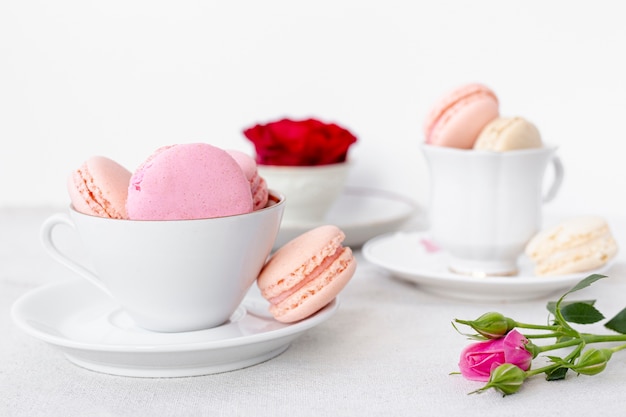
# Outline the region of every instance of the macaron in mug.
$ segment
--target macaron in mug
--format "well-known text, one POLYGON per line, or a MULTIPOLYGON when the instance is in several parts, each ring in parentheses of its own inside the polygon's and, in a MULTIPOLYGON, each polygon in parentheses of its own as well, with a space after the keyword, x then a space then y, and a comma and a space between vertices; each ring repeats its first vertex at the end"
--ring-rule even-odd
POLYGON ((52 216, 43 223, 41 233, 42 245, 53 258, 90 282, 117 301, 138 326, 150 330, 164 332, 185 332, 216 327, 227 321, 242 301, 258 275, 270 253, 279 230, 285 199, 283 195, 272 193, 267 207, 250 213, 213 218, 186 220, 126 220, 101 217, 80 213, 70 206, 69 215, 61 213, 52 216), (58 227, 69 227, 76 230, 93 263, 93 269, 75 260, 72 255, 64 253, 53 240, 53 232, 58 227))

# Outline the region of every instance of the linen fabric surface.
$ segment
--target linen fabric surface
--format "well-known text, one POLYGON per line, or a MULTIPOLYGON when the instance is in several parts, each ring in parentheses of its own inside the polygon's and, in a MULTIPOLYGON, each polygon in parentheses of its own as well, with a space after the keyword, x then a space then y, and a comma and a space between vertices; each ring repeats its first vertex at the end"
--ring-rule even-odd
MULTIPOLYGON (((286 352, 271 360, 245 369, 198 377, 149 379, 114 376, 86 370, 71 363, 56 349, 22 332, 11 320, 10 311, 13 302, 31 289, 53 282, 73 279, 74 275, 47 256, 39 242, 39 228, 44 219, 62 208, 0 208, 0 407, 0 415, 37 417, 110 416, 370 416, 464 416, 595 415, 614 416, 623 414, 623 396, 626 391, 626 352, 616 352, 603 373, 593 377, 569 375, 565 381, 546 382, 541 375, 526 382, 518 394, 504 397, 492 390, 478 395, 466 395, 483 385, 457 376, 460 351, 470 342, 451 327, 453 318, 473 319, 488 311, 498 311, 510 317, 529 323, 542 323, 547 319, 546 302, 558 298, 557 293, 536 301, 509 303, 489 303, 458 301, 428 294, 417 286, 391 277, 385 272, 369 264, 356 252, 359 264, 356 274, 341 295, 337 314, 296 340, 286 352)), ((596 307, 611 318, 626 305, 626 266, 624 253, 620 253, 607 278, 576 294, 578 299, 597 299, 596 307)), ((609 219, 618 244, 626 241, 626 219, 609 219)))

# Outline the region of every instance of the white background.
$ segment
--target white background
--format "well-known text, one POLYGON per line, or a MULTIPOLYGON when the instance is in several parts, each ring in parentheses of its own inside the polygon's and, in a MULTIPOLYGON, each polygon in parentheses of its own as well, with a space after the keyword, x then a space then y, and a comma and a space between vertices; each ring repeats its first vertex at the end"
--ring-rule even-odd
POLYGON ((489 85, 499 95, 502 115, 524 115, 538 126, 546 142, 557 144, 567 170, 563 189, 551 209, 580 213, 626 213, 626 160, 623 155, 626 114, 626 14, 618 1, 361 1, 319 0, 314 2, 278 1, 190 1, 0 0, 0 206, 47 205, 68 204, 65 182, 68 173, 91 155, 101 154, 117 160, 132 171, 157 147, 168 144, 203 141, 222 147, 253 151, 241 132, 244 127, 286 116, 298 118, 311 116, 340 123, 360 138, 349 154, 354 163, 348 184, 376 187, 402 193, 422 203, 427 201, 427 171, 418 145, 423 141, 421 127, 428 109, 441 94, 462 83, 478 81, 489 85))

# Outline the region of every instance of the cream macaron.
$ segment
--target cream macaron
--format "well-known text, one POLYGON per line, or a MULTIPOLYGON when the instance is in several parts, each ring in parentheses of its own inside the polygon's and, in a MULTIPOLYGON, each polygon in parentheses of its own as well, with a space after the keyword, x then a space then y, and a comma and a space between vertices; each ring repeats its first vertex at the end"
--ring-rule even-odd
POLYGON ((485 126, 479 135, 474 145, 474 150, 485 150, 501 152, 521 149, 538 148, 543 147, 541 136, 539 131, 535 125, 529 121, 521 117, 498 117, 485 126))
POLYGON ((618 246, 611 233, 608 223, 600 216, 582 216, 569 219, 540 232, 529 241, 525 249, 525 253, 535 264, 535 274, 540 276, 551 275, 560 275, 590 271, 603 266, 613 258, 618 252, 618 246))

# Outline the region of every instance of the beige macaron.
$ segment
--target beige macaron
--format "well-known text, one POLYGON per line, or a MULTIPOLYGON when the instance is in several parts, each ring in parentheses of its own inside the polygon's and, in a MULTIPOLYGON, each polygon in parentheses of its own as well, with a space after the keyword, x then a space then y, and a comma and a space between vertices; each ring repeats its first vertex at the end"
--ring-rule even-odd
POLYGON ((618 253, 618 246, 612 235, 608 223, 600 216, 583 216, 569 219, 555 226, 540 232, 529 241, 525 249, 525 253, 535 264, 535 275, 560 275, 590 271, 604 265, 618 253))
POLYGON ((498 117, 486 125, 479 135, 474 145, 474 150, 483 150, 496 151, 500 152, 520 149, 539 148, 543 146, 541 136, 536 126, 527 120, 521 117, 498 117))

